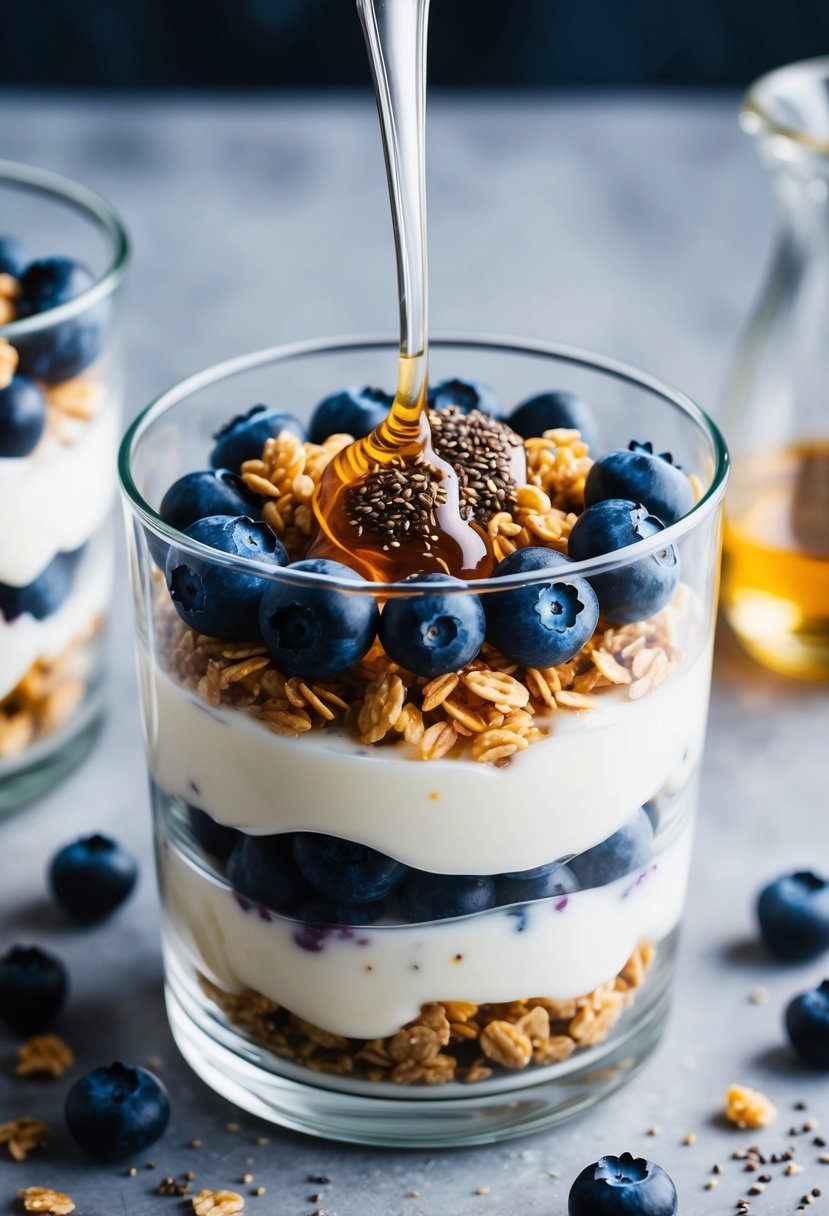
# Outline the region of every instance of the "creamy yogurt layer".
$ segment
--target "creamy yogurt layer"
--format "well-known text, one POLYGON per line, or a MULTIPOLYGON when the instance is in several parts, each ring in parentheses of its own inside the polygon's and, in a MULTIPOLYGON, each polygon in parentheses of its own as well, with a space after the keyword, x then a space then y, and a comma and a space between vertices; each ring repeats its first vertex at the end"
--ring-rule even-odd
POLYGON ((499 768, 460 758, 422 762, 406 743, 371 749, 339 729, 311 732, 296 739, 274 735, 242 711, 214 709, 173 681, 144 655, 139 660, 149 763, 154 778, 167 794, 200 807, 217 821, 255 835, 298 830, 322 832, 359 841, 419 869, 441 873, 492 874, 529 869, 556 858, 579 853, 607 838, 627 821, 636 809, 667 786, 681 787, 699 759, 703 744, 709 688, 710 651, 704 650, 660 689, 634 702, 611 692, 590 713, 557 712, 546 721, 551 733, 499 768))
POLYGON ((28 458, 0 458, 0 581, 18 587, 31 583, 60 552, 71 552, 81 547, 104 521, 111 506, 115 490, 115 455, 117 448, 119 423, 117 411, 105 402, 95 420, 85 422, 74 443, 62 444, 47 438, 28 458))
POLYGON ((691 845, 691 826, 644 870, 602 887, 512 910, 498 909, 453 921, 438 921, 425 925, 330 929, 317 951, 301 947, 295 937, 303 928, 291 920, 243 907, 229 889, 168 846, 160 858, 161 876, 170 928, 194 967, 228 992, 251 988, 330 1032, 356 1038, 385 1037, 416 1016, 422 1004, 434 1001, 502 1002, 538 995, 560 1000, 586 994, 616 975, 641 940, 659 941, 677 925, 683 905, 691 845))
POLYGON ((57 611, 39 621, 26 613, 8 623, 0 616, 0 700, 12 691, 36 661, 54 659, 76 639, 88 632, 96 619, 104 613, 110 598, 113 566, 112 544, 110 538, 103 538, 90 546, 74 574, 72 589, 57 611))

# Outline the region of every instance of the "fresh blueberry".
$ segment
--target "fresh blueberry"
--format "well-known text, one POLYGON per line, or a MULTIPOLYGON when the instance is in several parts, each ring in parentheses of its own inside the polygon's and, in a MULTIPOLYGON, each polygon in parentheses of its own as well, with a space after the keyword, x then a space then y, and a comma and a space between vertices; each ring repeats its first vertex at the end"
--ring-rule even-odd
POLYGON ((570 1190, 568 1202, 568 1216, 675 1216, 678 1211, 678 1195, 672 1179, 662 1167, 655 1163, 624 1153, 620 1157, 604 1156, 584 1169, 575 1180, 570 1190))
POLYGON ((401 889, 401 904, 406 919, 413 924, 469 915, 492 908, 497 903, 495 884, 491 877, 443 875, 420 871, 410 873, 401 889))
MULTIPOLYGON (((476 657, 484 641, 485 631, 484 611, 479 597, 473 594, 429 595, 388 598, 380 618, 379 638, 388 656, 407 670, 429 679, 459 669, 476 657)), ((459 585, 459 581, 441 572, 416 575, 417 581, 459 585)))
MULTIPOLYGON (((615 570, 592 576, 589 580, 597 594, 602 615, 615 622, 626 623, 642 620, 656 613, 670 601, 679 582, 680 566, 679 554, 673 545, 667 545, 636 561, 631 561, 615 570)), ((630 500, 608 499, 588 507, 577 520, 570 534, 568 548, 569 557, 579 561, 607 554, 640 541, 664 530, 664 524, 644 507, 630 500)))
POLYGON ((314 443, 323 443, 331 434, 346 433, 357 439, 365 437, 385 420, 393 402, 393 396, 377 388, 365 387, 344 389, 329 395, 319 402, 312 413, 309 425, 309 440, 314 443))
POLYGON ((466 415, 476 409, 482 413, 494 416, 499 412, 499 403, 493 389, 486 384, 478 381, 455 378, 445 380, 429 388, 428 395, 429 407, 436 410, 444 409, 453 406, 466 415))
POLYGON ((22 242, 10 237, 0 237, 0 273, 8 274, 19 279, 25 268, 31 260, 31 253, 22 242))
POLYGON ((96 833, 90 836, 78 839, 59 850, 52 859, 49 871, 50 884, 56 899, 71 916, 82 923, 94 923, 108 916, 129 897, 136 883, 138 870, 135 860, 120 844, 103 834, 96 833))
POLYGON ((296 863, 309 882, 319 891, 335 900, 348 904, 372 903, 383 899, 398 886, 408 869, 405 865, 367 846, 334 836, 302 832, 294 835, 293 853, 296 863))
POLYGON ((765 886, 758 897, 757 914, 763 939, 770 950, 783 959, 794 961, 807 961, 817 958, 829 948, 829 881, 812 872, 804 871, 781 876, 765 886))
MULTIPOLYGON (((347 594, 323 587, 291 585, 286 582, 271 582, 262 597, 259 620, 262 637, 280 669, 288 674, 316 679, 335 675, 358 663, 369 649, 377 633, 380 614, 372 594, 347 594)), ((356 573, 340 563, 326 559, 307 559, 291 564, 290 569, 328 575, 353 581, 362 581, 356 573)))
POLYGON ((201 809, 192 805, 187 805, 187 814, 191 833, 195 841, 204 851, 222 861, 226 861, 234 847, 241 840, 241 834, 238 830, 219 823, 201 809))
POLYGON ((548 866, 537 867, 522 873, 505 874, 496 879, 497 901, 499 905, 516 904, 559 896, 569 895, 579 890, 579 883, 569 866, 553 862, 548 866))
POLYGON ((310 925, 323 927, 336 926, 351 926, 370 925, 376 922, 383 908, 379 902, 358 904, 344 902, 319 895, 300 904, 294 914, 296 918, 310 925))
POLYGON ((590 638, 598 622, 598 599, 587 580, 567 577, 568 558, 550 549, 535 546, 516 550, 498 563, 493 573, 494 578, 524 572, 551 569, 551 580, 488 594, 483 597, 487 640, 513 662, 532 667, 549 667, 565 662, 576 655, 590 638))
MULTIPOLYGON (((180 617, 190 627, 208 636, 225 639, 255 637, 258 631, 259 605, 267 580, 255 574, 224 567, 207 559, 186 554, 172 547, 167 557, 166 576, 168 589, 180 617)), ((184 530, 185 535, 221 552, 241 558, 253 558, 276 569, 287 562, 287 554, 281 542, 265 524, 246 517, 209 516, 196 522, 184 530)))
POLYGON ((12 947, 0 959, 0 1018, 15 1032, 27 1035, 35 1034, 48 1026, 57 1015, 64 1001, 68 985, 66 971, 60 960, 36 947, 25 947, 17 945, 12 947))
POLYGON ((77 553, 57 554, 34 581, 21 587, 0 582, 0 614, 7 621, 12 621, 21 615, 28 615, 38 620, 43 620, 58 610, 71 590, 77 563, 77 553))
POLYGON ((301 422, 293 415, 259 403, 242 415, 235 416, 214 433, 215 442, 210 455, 210 464, 215 469, 239 470, 245 461, 259 458, 267 440, 275 437, 284 429, 305 440, 305 431, 301 422))
POLYGON ((540 393, 518 404, 506 420, 511 428, 524 439, 540 436, 547 430, 558 429, 575 429, 579 431, 584 442, 594 451, 598 446, 598 434, 596 420, 590 407, 578 396, 571 392, 560 390, 540 393))
POLYGON ((793 1047, 799 1056, 811 1066, 822 1069, 829 1069, 829 980, 824 980, 817 988, 794 998, 787 1007, 785 1017, 786 1029, 793 1047))
POLYGON ((37 385, 26 377, 17 375, 12 377, 8 385, 0 390, 0 458, 18 458, 27 456, 34 450, 41 438, 45 429, 47 410, 45 398, 37 385))
MULTIPOLYGON (((111 301, 103 301, 71 319, 45 328, 37 333, 20 337, 15 344, 18 350, 20 372, 53 384, 75 376, 96 359, 102 347, 111 309, 111 301)), ((50 257, 36 260, 28 264, 20 279, 20 294, 17 301, 18 317, 23 318, 42 313, 74 299, 94 284, 94 277, 86 267, 71 258, 50 257)))
POLYGON ((140 1067, 125 1065, 117 1062, 108 1067, 97 1068, 85 1074, 69 1089, 65 1106, 65 1119, 69 1132, 81 1148, 90 1156, 102 1162, 117 1162, 132 1157, 145 1150, 163 1135, 170 1119, 170 1107, 166 1088, 152 1073, 140 1067))
POLYGON ((251 503, 240 477, 225 468, 187 473, 171 485, 162 498, 158 513, 163 521, 180 532, 199 520, 211 516, 239 516, 251 514, 251 503))
POLYGON ((584 497, 587 506, 609 499, 627 499, 643 504, 651 514, 666 524, 674 523, 690 511, 694 504, 694 494, 686 474, 673 464, 669 452, 656 456, 648 446, 632 443, 628 450, 617 450, 606 453, 592 465, 585 482, 584 497))
POLYGON ((602 886, 645 867, 652 857, 654 836, 652 825, 645 811, 640 808, 629 822, 604 841, 572 859, 568 864, 582 889, 602 886))
POLYGON ((233 848, 227 861, 226 872, 228 880, 235 890, 253 902, 281 911, 289 910, 312 893, 294 861, 293 852, 293 836, 290 832, 276 835, 266 836, 242 835, 233 848))

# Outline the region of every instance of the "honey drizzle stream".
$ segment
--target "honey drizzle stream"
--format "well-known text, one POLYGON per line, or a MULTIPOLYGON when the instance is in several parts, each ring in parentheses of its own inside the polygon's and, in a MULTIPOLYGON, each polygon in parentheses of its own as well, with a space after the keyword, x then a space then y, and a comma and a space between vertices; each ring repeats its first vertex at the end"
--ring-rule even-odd
POLYGON ((397 390, 388 416, 375 431, 341 451, 332 459, 315 493, 313 504, 320 529, 309 556, 340 559, 370 580, 395 581, 417 572, 442 571, 461 577, 486 577, 494 565, 490 544, 478 525, 461 517, 458 480, 453 468, 433 452, 426 408, 428 373, 425 172, 425 66, 429 0, 357 0, 371 65, 383 141, 396 251, 401 335, 397 390), (376 467, 411 461, 421 455, 439 475, 446 500, 434 509, 435 525, 429 536, 407 541, 392 551, 358 533, 348 508, 348 492, 376 467))

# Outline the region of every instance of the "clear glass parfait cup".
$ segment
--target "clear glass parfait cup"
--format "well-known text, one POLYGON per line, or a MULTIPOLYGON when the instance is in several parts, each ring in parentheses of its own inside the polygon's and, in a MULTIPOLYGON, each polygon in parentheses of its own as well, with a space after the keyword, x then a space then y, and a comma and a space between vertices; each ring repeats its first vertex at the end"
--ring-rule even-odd
POLYGON ((128 261, 128 239, 117 216, 103 200, 82 186, 46 170, 0 160, 0 640, 0 814, 44 793, 85 755, 95 736, 103 711, 104 641, 114 562, 112 510, 116 495, 116 463, 122 390, 119 297, 128 261))
MULTIPOLYGON (((434 340, 431 380, 461 375, 487 382, 506 406, 548 388, 575 392, 593 407, 602 451, 647 439, 691 473, 696 505, 668 529, 618 551, 567 566, 567 577, 613 590, 642 561, 672 566, 670 596, 641 620, 599 620, 587 645, 570 662, 538 669, 511 660, 489 643, 458 670, 428 681, 391 661, 373 635, 390 603, 422 606, 435 583, 384 585, 221 553, 161 521, 158 506, 171 483, 188 471, 206 468, 216 428, 259 401, 307 419, 317 402, 343 384, 394 384, 397 343, 383 338, 344 338, 275 348, 227 362, 188 379, 159 398, 134 423, 121 445, 120 470, 128 528, 148 766, 157 835, 169 1017, 181 1051, 201 1078, 245 1109, 301 1131, 358 1142, 406 1145, 472 1144, 538 1130, 590 1105, 628 1080, 651 1052, 664 1025, 687 874, 709 689, 726 451, 714 424, 684 395, 609 359, 543 342, 461 336, 434 340), (173 600, 255 587, 264 621, 279 622, 282 608, 313 630, 319 606, 334 607, 314 645, 328 646, 340 615, 355 632, 370 623, 351 667, 327 679, 282 667, 261 637, 199 632, 180 616, 173 600)), ((527 441, 528 487, 488 526, 498 557, 531 541, 564 551, 589 461, 577 433, 558 431, 527 441)), ((284 432, 246 472, 251 516, 263 515, 295 553, 313 527, 307 496, 339 439, 324 448, 284 432)), ((487 613, 499 594, 550 586, 550 568, 441 588, 487 613)))

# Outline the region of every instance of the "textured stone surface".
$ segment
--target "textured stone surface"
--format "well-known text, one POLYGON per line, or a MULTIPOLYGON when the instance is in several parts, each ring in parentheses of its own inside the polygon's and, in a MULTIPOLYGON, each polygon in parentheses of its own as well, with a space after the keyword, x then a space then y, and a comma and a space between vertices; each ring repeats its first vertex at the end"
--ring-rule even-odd
MULTIPOLYGON (((570 1179, 597 1154, 628 1149, 657 1158, 678 1181, 683 1216, 731 1211, 751 1180, 728 1155, 752 1142, 784 1148, 798 1099, 829 1124, 825 1080, 797 1067, 782 1046, 780 1012, 788 996, 822 977, 821 964, 794 968, 772 965, 751 942, 753 892, 770 874, 829 856, 826 810, 829 693, 763 673, 720 637, 702 795, 699 837, 669 1036, 644 1074, 602 1108, 558 1130, 505 1146, 448 1153, 373 1151, 314 1142, 241 1117, 194 1078, 176 1054, 164 1018, 145 778, 140 744, 125 576, 121 569, 114 632, 111 715, 92 757, 60 790, 1 826, 0 945, 16 939, 48 943, 68 961, 73 1000, 59 1027, 84 1065, 158 1057, 173 1094, 174 1122, 150 1155, 159 1168, 133 1177, 82 1162, 60 1126, 64 1082, 12 1082, 13 1040, 0 1037, 0 1119, 37 1114, 55 1124, 51 1151, 23 1165, 0 1164, 0 1209, 25 1185, 48 1185, 72 1194, 81 1216, 143 1216, 183 1207, 151 1193, 161 1174, 197 1170, 197 1187, 235 1187, 248 1170, 268 1194, 248 1200, 248 1211, 266 1216, 300 1216, 323 1205, 338 1216, 468 1216, 485 1210, 511 1216, 563 1213, 570 1179), (139 894, 110 925, 84 932, 68 928, 45 898, 43 870, 53 845, 96 827, 111 830, 141 855, 143 868, 139 894), (730 1132, 718 1119, 726 1086, 736 1080, 766 1090, 781 1109, 777 1125, 762 1134, 730 1132), (701 1189, 715 1160, 727 1166, 716 1192, 701 1189), (755 1007, 747 998, 758 984, 768 988, 768 1003, 755 1007), (309 1173, 329 1176, 330 1190, 306 1182, 309 1173)), ((594 346, 676 381, 708 407, 714 403, 733 340, 761 275, 772 224, 767 184, 735 122, 736 97, 689 99, 655 93, 637 97, 585 95, 579 99, 433 102, 429 134, 434 326, 524 332, 594 346)), ((170 381, 214 359, 276 341, 345 330, 392 329, 395 319, 393 264, 374 114, 368 102, 345 100, 89 103, 6 95, 0 102, 0 145, 5 155, 65 171, 106 194, 124 215, 136 245, 128 303, 128 411, 132 413, 170 381)), ((809 1173, 775 1180, 754 1210, 783 1216, 812 1185, 829 1189, 829 1171, 805 1135, 795 1142, 809 1173)))

